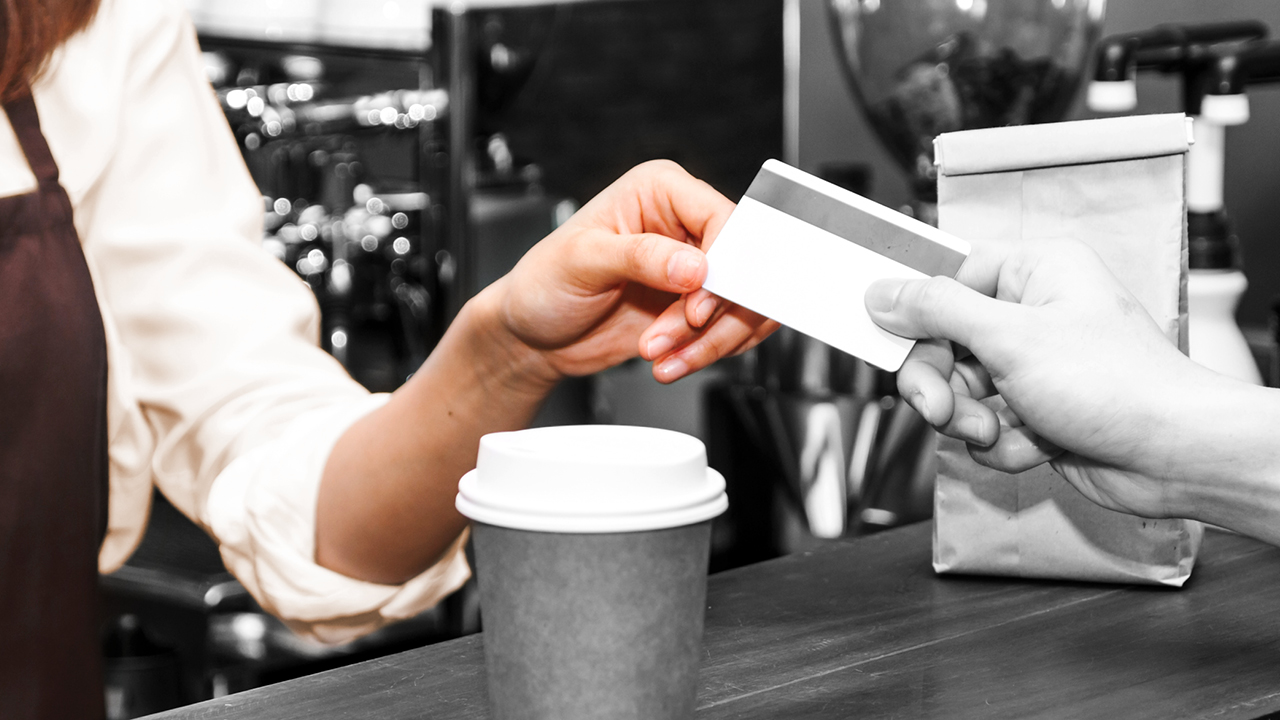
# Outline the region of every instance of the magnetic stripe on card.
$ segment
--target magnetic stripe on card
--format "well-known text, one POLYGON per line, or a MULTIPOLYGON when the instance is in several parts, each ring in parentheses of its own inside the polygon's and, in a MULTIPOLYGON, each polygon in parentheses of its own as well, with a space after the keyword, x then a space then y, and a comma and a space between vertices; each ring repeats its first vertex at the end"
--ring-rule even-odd
MULTIPOLYGON (((954 277, 967 255, 956 249, 921 236, 922 232, 939 232, 934 228, 906 216, 892 220, 876 216, 895 212, 866 199, 831 184, 829 194, 776 173, 767 166, 760 170, 747 191, 746 196, 916 270, 928 276, 954 277), (919 226, 919 230, 912 230, 911 224, 919 226)), ((815 184, 830 185, 814 178, 815 184)))

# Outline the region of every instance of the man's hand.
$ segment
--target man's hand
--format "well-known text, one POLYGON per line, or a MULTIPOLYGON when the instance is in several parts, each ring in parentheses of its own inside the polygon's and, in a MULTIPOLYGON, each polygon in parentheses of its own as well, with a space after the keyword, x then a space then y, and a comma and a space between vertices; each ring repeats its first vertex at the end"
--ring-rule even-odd
POLYGON ((1170 472, 1170 444, 1188 440, 1173 430, 1182 411, 1178 402, 1219 382, 1217 377, 1186 359, 1162 333, 1139 302, 1120 284, 1091 249, 1074 241, 978 245, 955 280, 881 281, 870 288, 865 299, 873 319, 890 332, 922 339, 899 372, 899 389, 910 404, 941 432, 968 441, 971 455, 980 463, 1014 473, 1048 461, 1091 500, 1109 508, 1155 518, 1172 514, 1169 495, 1176 473, 1170 472))

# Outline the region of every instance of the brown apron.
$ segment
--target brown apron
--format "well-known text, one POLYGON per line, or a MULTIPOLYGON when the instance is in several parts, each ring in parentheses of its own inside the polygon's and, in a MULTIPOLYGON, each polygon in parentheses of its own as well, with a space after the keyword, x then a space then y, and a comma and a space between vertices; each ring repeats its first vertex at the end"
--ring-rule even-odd
POLYGON ((104 710, 98 637, 97 555, 105 529, 107 492, 105 336, 92 282, 73 222, 70 200, 58 181, 58 170, 42 132, 31 94, 3 105, 39 186, 34 193, 0 199, 0 716, 6 720, 103 718, 104 710))

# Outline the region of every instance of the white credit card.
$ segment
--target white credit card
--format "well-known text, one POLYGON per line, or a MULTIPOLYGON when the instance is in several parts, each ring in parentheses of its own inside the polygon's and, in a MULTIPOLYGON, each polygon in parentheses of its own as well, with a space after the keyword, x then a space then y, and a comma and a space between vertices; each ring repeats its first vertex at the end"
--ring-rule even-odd
POLYGON ((872 281, 887 278, 916 279, 939 275, 953 277, 970 252, 969 244, 938 229, 775 160, 767 160, 708 252, 709 273, 703 287, 718 295, 888 371, 898 371, 915 341, 889 333, 874 324, 865 308, 864 295, 872 281))

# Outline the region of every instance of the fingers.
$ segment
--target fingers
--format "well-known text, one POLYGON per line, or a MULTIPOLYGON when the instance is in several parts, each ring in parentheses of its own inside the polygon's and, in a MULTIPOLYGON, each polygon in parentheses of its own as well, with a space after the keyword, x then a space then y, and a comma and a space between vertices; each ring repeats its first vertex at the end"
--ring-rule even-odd
POLYGON ((618 232, 652 232, 683 240, 698 240, 704 251, 723 226, 734 209, 734 204, 704 181, 695 178, 676 163, 664 159, 644 163, 633 168, 580 211, 584 219, 590 217, 602 225, 611 227, 618 232))
POLYGON ((761 326, 756 329, 754 333, 742 342, 729 353, 729 356, 737 356, 755 347, 781 327, 781 325, 775 321, 767 320, 761 326))
MULTIPOLYGON (((637 166, 590 201, 556 234, 568 237, 568 242, 557 244, 554 262, 563 263, 566 276, 592 292, 632 280, 665 292, 687 293, 698 289, 706 275, 705 252, 734 209, 734 204, 705 182, 693 177, 677 164, 669 161, 653 161, 637 166)), ((691 313, 701 308, 703 323, 715 308, 702 296, 690 309, 691 313)))
POLYGON ((719 317, 691 342, 655 364, 653 371, 655 379, 663 383, 670 383, 708 366, 720 358, 739 353, 745 343, 753 339, 756 343, 775 328, 776 324, 761 334, 761 326, 768 321, 762 316, 735 305, 719 317))
POLYGON ((685 298, 685 319, 690 326, 697 328, 703 327, 711 318, 715 311, 720 305, 720 299, 705 289, 700 289, 685 298))
POLYGON ((619 236, 600 231, 590 231, 581 234, 565 248, 565 257, 559 259, 559 271, 585 291, 594 294, 627 282, 636 282, 657 290, 675 293, 688 293, 700 288, 707 275, 707 262, 704 253, 695 247, 663 235, 648 233, 619 236))
POLYGON ((665 233, 676 230, 668 218, 669 213, 680 226, 702 242, 701 247, 705 252, 734 209, 734 204, 704 181, 695 178, 676 163, 669 161, 651 161, 643 164, 630 172, 642 173, 648 180, 653 206, 645 206, 645 231, 665 233))
POLYGON ((906 337, 947 339, 973 348, 976 343, 1007 333, 1007 321, 1020 315, 1019 304, 1038 305, 1075 294, 1097 298, 1099 289, 1108 286, 1124 291, 1095 252, 1083 243, 1067 240, 1037 240, 1014 242, 987 241, 973 244, 973 251, 960 268, 954 281, 939 277, 916 280, 884 280, 873 283, 864 297, 872 320, 887 330, 906 337), (1034 283, 1035 289, 1026 295, 1034 283))
POLYGON ((1037 434, 1026 426, 1011 428, 1006 426, 1001 428, 999 439, 988 447, 969 446, 969 454, 977 463, 1011 474, 1020 473, 1054 459, 1062 453, 1062 449, 1037 434))
POLYGON ((954 391, 948 382, 954 366, 950 344, 945 341, 923 341, 916 344, 899 370, 897 378, 899 391, 912 407, 930 424, 936 427, 949 423, 954 410, 954 391))
POLYGON ((949 436, 964 440, 971 446, 988 447, 997 443, 1002 434, 1002 427, 995 413, 982 403, 970 397, 959 395, 955 397, 955 410, 950 420, 944 425, 936 429, 949 436))
POLYGON ((1119 285, 1105 263, 1091 247, 1076 240, 1057 238, 1043 238, 1017 241, 985 241, 974 243, 972 252, 956 274, 956 281, 984 295, 1014 303, 1043 302, 1046 289, 1056 296, 1076 291, 1094 295, 1102 287, 1119 285), (1041 285, 1049 283, 1031 298, 1024 297, 1028 285, 1037 274, 1041 285), (1047 274, 1041 272, 1046 268, 1051 271, 1047 274))
POLYGON ((955 361, 953 373, 953 381, 962 381, 968 396, 977 399, 990 397, 999 393, 989 371, 973 357, 955 361))
POLYGON ((958 374, 950 343, 943 341, 922 341, 915 346, 898 372, 897 380, 899 391, 911 406, 933 427, 946 435, 964 440, 969 443, 985 446, 995 442, 999 433, 999 422, 995 412, 974 398, 964 378, 958 374))
POLYGON ((654 362, 654 377, 661 382, 670 383, 708 366, 718 359, 743 352, 758 343, 778 328, 778 324, 739 306, 727 305, 701 330, 692 327, 685 322, 683 303, 678 302, 669 307, 640 337, 640 355, 646 359, 654 362))
POLYGON ((865 295, 866 307, 873 321, 890 332, 909 338, 936 338, 958 342, 972 349, 987 338, 991 329, 1009 325, 1010 317, 1016 306, 989 298, 949 278, 936 277, 916 280, 895 279, 875 281, 865 295))
POLYGON ((1025 246, 1018 243, 987 240, 973 244, 971 253, 960 268, 955 277, 956 281, 988 297, 995 297, 999 288, 1001 274, 1011 257, 1021 250, 1025 250, 1025 246))
POLYGON ((698 331, 686 321, 687 306, 691 295, 678 300, 663 311, 641 334, 639 341, 639 353, 642 358, 651 362, 659 360, 676 348, 689 342, 698 331))

